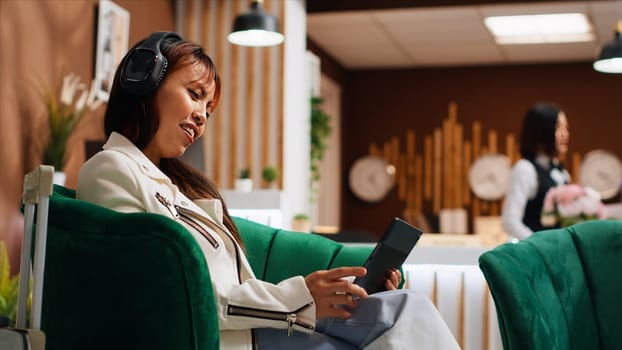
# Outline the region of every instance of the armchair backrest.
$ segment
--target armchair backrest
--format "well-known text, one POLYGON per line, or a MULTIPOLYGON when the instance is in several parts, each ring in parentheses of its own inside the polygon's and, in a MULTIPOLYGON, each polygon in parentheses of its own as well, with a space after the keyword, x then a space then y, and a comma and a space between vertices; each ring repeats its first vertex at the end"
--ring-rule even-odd
POLYGON ((218 327, 215 304, 208 270, 202 253, 191 235, 178 223, 159 215, 144 213, 123 214, 75 199, 75 191, 56 185, 54 193, 50 198, 44 291, 43 296, 42 329, 46 334, 47 350, 64 349, 219 349, 218 327))
POLYGON ((561 229, 538 232, 527 239, 515 244, 510 243, 502 245, 482 255, 479 260, 480 267, 486 278, 495 302, 504 349, 619 349, 622 339, 622 303, 619 299, 622 295, 622 222, 606 221, 591 221, 561 229))
POLYGON ((296 275, 304 276, 314 271, 343 266, 362 266, 373 248, 367 247, 350 247, 318 235, 277 229, 254 222, 239 218, 234 218, 235 223, 239 230, 247 249, 246 254, 257 278, 274 283, 296 275))

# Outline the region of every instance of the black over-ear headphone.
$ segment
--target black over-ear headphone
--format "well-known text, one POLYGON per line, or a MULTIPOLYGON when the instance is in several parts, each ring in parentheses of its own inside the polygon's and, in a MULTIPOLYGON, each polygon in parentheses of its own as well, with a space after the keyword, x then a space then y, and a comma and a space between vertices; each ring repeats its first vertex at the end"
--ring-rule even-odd
POLYGON ((132 50, 125 59, 120 76, 120 83, 123 89, 129 93, 136 96, 145 96, 154 92, 157 88, 164 77, 168 63, 166 58, 161 51, 161 46, 164 41, 171 38, 177 41, 183 40, 177 33, 171 32, 155 32, 148 37, 142 44, 132 50))

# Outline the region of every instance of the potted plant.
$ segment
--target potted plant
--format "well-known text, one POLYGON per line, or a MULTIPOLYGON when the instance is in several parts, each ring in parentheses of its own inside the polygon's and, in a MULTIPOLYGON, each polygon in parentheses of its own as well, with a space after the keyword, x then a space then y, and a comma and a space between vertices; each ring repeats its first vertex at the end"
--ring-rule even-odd
POLYGON ((238 177, 235 181, 235 189, 238 191, 244 192, 248 192, 252 191, 253 186, 253 182, 251 178, 250 177, 250 169, 246 168, 244 168, 240 170, 238 177))
POLYGON ((304 213, 299 213, 295 215, 294 216, 292 220, 292 230, 294 231, 301 232, 305 232, 307 233, 311 231, 311 228, 310 219, 308 215, 304 213))
POLYGON ((311 121, 310 138, 311 142, 310 153, 310 160, 311 180, 315 182, 319 181, 320 176, 319 167, 325 151, 327 147, 327 138, 331 135, 330 116, 323 111, 320 107, 324 99, 317 97, 311 97, 311 121))
MULTIPOLYGON (((46 106, 50 134, 43 156, 43 164, 54 166, 56 172, 62 172, 66 161, 65 157, 67 142, 69 138, 84 115, 86 109, 93 111, 100 106, 104 101, 97 99, 96 88, 97 84, 93 83, 89 89, 76 74, 71 73, 64 76, 60 92, 58 96, 51 91, 44 92, 43 94, 46 106)), ((55 174, 55 183, 64 184, 64 173, 60 175, 55 174), (56 179, 60 176, 60 180, 56 179)))
POLYGON ((320 164, 328 145, 327 140, 330 135, 332 130, 330 124, 330 116, 323 111, 320 107, 323 101, 323 99, 319 97, 311 97, 311 109, 310 148, 310 169, 311 177, 310 182, 311 188, 310 201, 315 202, 317 198, 320 175, 320 164))
POLYGON ((266 183, 269 187, 274 187, 274 182, 278 179, 279 173, 278 169, 274 166, 265 166, 262 170, 262 178, 266 183))
POLYGON ((15 326, 18 300, 19 273, 12 277, 10 275, 10 269, 7 248, 4 241, 0 241, 0 326, 15 326))

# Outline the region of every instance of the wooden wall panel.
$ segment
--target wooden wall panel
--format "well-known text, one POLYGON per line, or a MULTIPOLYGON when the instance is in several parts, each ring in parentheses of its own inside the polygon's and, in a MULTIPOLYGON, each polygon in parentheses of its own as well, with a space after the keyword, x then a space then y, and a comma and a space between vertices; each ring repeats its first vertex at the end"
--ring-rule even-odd
MULTIPOLYGON (((184 11, 182 15, 183 21, 179 26, 183 36, 192 33, 191 39, 200 43, 209 50, 208 54, 213 58, 223 81, 223 92, 219 106, 210 121, 204 142, 205 172, 220 188, 231 188, 241 168, 249 168, 256 187, 264 185, 261 178, 261 170, 266 166, 276 166, 282 175, 283 123, 283 98, 284 46, 258 48, 242 47, 230 44, 226 39, 236 15, 249 11, 249 2, 245 0, 177 0, 184 5, 178 6, 184 11), (190 30, 199 26, 201 33, 194 33, 190 30), (201 26, 195 25, 200 20, 201 26)), ((285 5, 283 1, 265 0, 263 4, 264 10, 279 17, 282 31, 285 15, 285 5)), ((279 176, 278 187, 282 187, 282 180, 279 176)))
MULTIPOLYGON (((416 147, 423 156, 424 170, 423 198, 427 198, 426 187, 431 189, 430 198, 423 201, 423 214, 432 219, 446 205, 446 201, 456 201, 443 192, 449 186, 441 181, 447 177, 442 155, 446 153, 442 148, 445 144, 442 137, 450 126, 442 123, 448 116, 448 104, 454 100, 458 107, 458 120, 462 127, 464 153, 470 140, 470 163, 486 152, 495 151, 509 155, 514 162, 519 157, 518 140, 523 116, 529 106, 540 101, 549 101, 560 105, 567 114, 571 130, 570 148, 565 165, 576 180, 573 152, 583 155, 594 149, 608 149, 622 158, 622 143, 618 142, 619 116, 618 96, 622 82, 622 76, 601 74, 593 71, 590 62, 560 64, 384 70, 360 70, 348 72, 344 101, 343 128, 349 132, 343 134, 343 170, 346 174, 354 160, 366 153, 371 143, 382 144, 396 135, 406 141, 405 129, 417 132, 416 147), (431 166, 426 166, 426 136, 431 139, 430 160, 431 166), (373 106, 359 103, 366 100, 383 101, 373 106), (391 115, 390 119, 377 120, 379 115, 391 115), (425 179, 430 171, 430 185, 425 179), (435 129, 442 133, 438 138, 435 129)), ((406 205, 396 194, 391 193, 379 204, 371 205, 361 202, 345 186, 342 198, 342 224, 345 231, 382 232, 387 217, 401 215, 406 205)), ((462 205, 469 208, 470 215, 500 213, 501 202, 490 203, 482 202, 471 194, 470 203, 462 190, 462 205)), ((465 155, 461 169, 463 181, 466 176, 465 155)), ((465 182, 456 183, 450 186, 464 186, 465 182)))
MULTIPOLYGON (((473 161, 478 158, 472 156, 472 144, 481 145, 482 124, 478 121, 473 123, 473 140, 465 139, 463 125, 459 120, 457 113, 457 105, 453 102, 448 105, 449 116, 442 121, 442 127, 435 129, 433 134, 424 136, 424 148, 422 152, 416 153, 416 131, 409 128, 405 134, 405 150, 400 150, 400 137, 394 136, 384 143, 382 155, 388 162, 396 166, 397 198, 404 204, 403 218, 418 226, 429 224, 422 219, 428 203, 436 215, 441 209, 455 209, 464 208, 471 211, 471 215, 468 219, 467 225, 472 226, 476 216, 483 215, 500 216, 501 201, 480 200, 472 195, 468 179, 468 175, 473 161), (434 187, 431 180, 427 186, 430 193, 426 198, 424 187, 426 174, 439 174, 434 179, 434 187), (432 162, 432 151, 436 155, 432 162), (432 147, 433 137, 435 141, 432 147)), ((480 156, 501 152, 498 143, 498 132, 494 130, 486 130, 487 142, 485 147, 479 147, 480 156)), ((514 137, 511 133, 505 136, 506 143, 505 149, 511 160, 514 150, 514 137)), ((378 150, 375 144, 369 144, 369 155, 377 154, 378 150)))
MULTIPOLYGON (((19 256, 23 227, 23 218, 19 210, 23 176, 41 163, 43 148, 48 137, 47 116, 44 103, 38 91, 39 87, 60 87, 64 75, 71 72, 77 74, 83 82, 90 83, 93 75, 97 0, 13 1, 1 0, 0 5, 0 40, 5 49, 0 52, 0 142, 0 163, 3 167, 0 177, 0 240, 7 242, 11 267, 14 273, 19 267, 19 256)), ((174 30, 173 6, 171 0, 115 0, 116 4, 130 12, 130 25, 129 46, 156 30, 174 30)), ((64 169, 67 176, 66 187, 75 188, 79 170, 85 159, 85 140, 100 140, 104 138, 103 125, 104 105, 97 110, 85 116, 68 141, 67 150, 67 162, 64 169)))

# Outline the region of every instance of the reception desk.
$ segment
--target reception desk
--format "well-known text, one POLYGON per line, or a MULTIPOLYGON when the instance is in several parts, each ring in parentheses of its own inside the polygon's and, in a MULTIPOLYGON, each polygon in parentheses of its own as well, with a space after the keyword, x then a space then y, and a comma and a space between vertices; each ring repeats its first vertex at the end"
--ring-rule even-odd
MULTIPOLYGON (((478 265, 478 256, 497 245, 488 236, 465 234, 423 234, 420 240, 408 257, 403 267, 406 288, 412 289, 428 296, 437 308, 463 350, 503 350, 498 326, 495 306, 484 277, 478 265)), ((376 243, 343 243, 352 246, 368 246, 373 247, 376 243)), ((499 237, 499 244, 504 242, 505 237, 499 237)))
MULTIPOLYGON (((478 257, 486 251, 496 246, 505 242, 505 236, 498 237, 492 241, 489 236, 472 234, 430 234, 424 233, 417 244, 413 249, 406 260, 405 264, 432 264, 455 265, 478 265, 478 257)), ((375 243, 342 242, 351 246, 365 246, 374 247, 375 243)))

